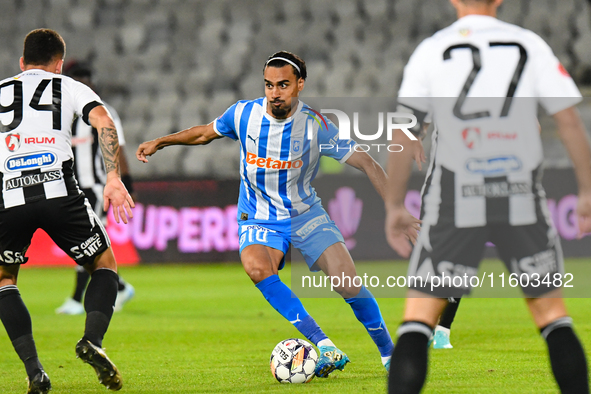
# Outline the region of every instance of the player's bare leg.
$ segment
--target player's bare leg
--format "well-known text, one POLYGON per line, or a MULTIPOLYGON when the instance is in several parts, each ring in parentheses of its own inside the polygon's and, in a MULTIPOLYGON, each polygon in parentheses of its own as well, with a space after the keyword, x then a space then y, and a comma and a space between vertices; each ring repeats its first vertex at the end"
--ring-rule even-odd
POLYGON ((245 271, 255 285, 267 278, 278 273, 278 268, 283 257, 283 252, 273 248, 257 244, 246 246, 241 254, 241 261, 245 271))
POLYGON ((111 247, 96 257, 93 263, 85 265, 85 269, 91 274, 91 279, 86 292, 84 303, 87 315, 84 336, 76 345, 76 355, 95 369, 100 383, 104 385, 111 390, 119 390, 122 386, 121 376, 116 366, 110 360, 102 349, 102 341, 111 320, 117 295, 118 281, 116 262, 111 247))
POLYGON ((30 315, 22 299, 17 287, 17 281, 20 265, 16 264, 14 265, 4 265, 0 266, 0 317, 15 350, 24 364, 28 378, 29 384, 28 393, 43 394, 51 390, 51 383, 39 360, 35 344, 32 333, 32 324, 30 315))
POLYGON ((339 280, 338 284, 335 282, 334 290, 345 299, 355 297, 359 294, 361 287, 353 286, 353 278, 357 275, 354 263, 346 247, 343 243, 339 242, 328 247, 317 260, 316 264, 327 276, 341 279, 344 277, 352 280, 339 280))
POLYGON ((589 393, 588 377, 586 356, 581 344, 573 329, 572 320, 568 315, 561 291, 557 289, 547 294, 542 298, 527 298, 526 301, 536 324, 547 344, 553 373, 562 393, 589 393))
POLYGON ((426 379, 428 364, 428 341, 440 315, 447 304, 447 299, 433 298, 414 290, 409 290, 406 301, 403 324, 398 329, 398 339, 392 357, 389 379, 389 393, 403 394, 418 394, 421 390, 426 379))
POLYGON ((331 282, 335 291, 340 294, 351 307, 356 317, 364 326, 380 352, 382 364, 389 370, 390 360, 393 348, 393 343, 384 321, 377 303, 370 291, 363 286, 359 287, 354 285, 354 279, 357 275, 354 263, 344 243, 338 242, 328 247, 322 254, 316 263, 323 272, 331 278, 331 282))

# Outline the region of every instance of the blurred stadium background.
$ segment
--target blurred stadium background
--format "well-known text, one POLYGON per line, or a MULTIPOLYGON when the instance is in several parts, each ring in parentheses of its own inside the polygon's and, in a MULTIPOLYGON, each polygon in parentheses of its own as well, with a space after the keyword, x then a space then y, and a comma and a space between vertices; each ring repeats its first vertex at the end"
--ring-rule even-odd
MULTIPOLYGON (((35 27, 55 28, 67 42, 67 59, 88 60, 93 66, 100 95, 118 110, 123 122, 138 202, 134 218, 129 226, 108 226, 119 263, 148 263, 238 261, 236 219, 238 144, 224 138, 202 148, 170 147, 150 159, 150 165, 141 165, 132 155, 140 142, 197 124, 208 123, 237 100, 262 96, 262 65, 270 54, 282 48, 299 54, 307 61, 309 76, 303 97, 395 97, 406 60, 421 40, 456 20, 454 10, 445 0, 0 0, 0 76, 16 75, 24 36, 35 27)), ((277 341, 300 334, 272 310, 251 284, 239 265, 229 264, 178 266, 143 265, 121 268, 122 275, 136 287, 137 296, 112 322, 108 337, 109 354, 123 371, 127 393, 171 393, 286 392, 268 373, 268 355, 277 341)), ((459 352, 431 352, 433 365, 425 391, 439 393, 459 392, 556 393, 543 345, 524 310, 521 300, 475 299, 463 303, 452 339, 459 352)), ((57 392, 78 393, 103 392, 88 367, 73 358, 73 347, 83 323, 83 316, 55 316, 54 311, 71 289, 74 270, 31 268, 19 278, 19 287, 32 314, 39 351, 57 392)), ((588 99, 580 108, 589 131, 591 121, 591 0, 505 0, 498 17, 536 31, 548 42, 588 99)), ((365 178, 349 168, 326 167, 316 186, 330 214, 343 233, 360 272, 368 260, 392 261, 395 257, 383 236, 383 205, 365 178), (351 207, 361 199, 365 210, 353 219, 351 207)), ((306 388, 306 392, 383 392, 385 376, 372 343, 339 299, 305 299, 305 305, 327 331, 345 346, 355 363, 337 379, 315 380, 306 388)), ((583 257, 568 264, 578 264, 577 286, 587 290, 589 237, 577 241, 575 222, 576 190, 569 162, 548 118, 541 119, 548 168, 546 178, 550 209, 567 255, 583 257)), ((0 330, 0 376, 3 392, 24 392, 24 374, 6 335, 0 330)), ((28 252, 28 267, 37 264, 72 264, 69 259, 46 239, 38 238, 28 252)), ((591 344, 590 301, 583 296, 567 300, 583 344, 591 344)), ((402 315, 403 299, 382 299, 379 304, 392 334, 402 315)), ((415 173, 406 202, 416 214, 423 173, 415 173)), ((402 275, 406 265, 371 263, 377 264, 402 275)), ((298 272, 286 270, 280 274, 287 284, 298 272)), ((384 165, 385 155, 375 157, 384 165)))
MULTIPOLYGON (((226 138, 203 147, 169 147, 151 158, 148 165, 138 162, 133 155, 140 142, 198 124, 209 123, 237 100, 254 98, 263 95, 262 66, 269 55, 278 50, 294 51, 306 60, 309 75, 303 97, 382 97, 393 106, 405 63, 419 42, 455 20, 455 12, 448 0, 137 0, 0 0, 0 33, 3 38, 3 49, 0 53, 0 76, 16 75, 24 37, 32 28, 47 27, 59 31, 67 42, 67 59, 87 60, 93 66, 100 95, 120 113, 127 142, 127 155, 137 187, 138 207, 132 226, 110 229, 114 245, 123 245, 131 253, 119 261, 234 261, 238 260, 235 215, 239 158, 238 144, 226 138)), ((588 98, 591 88, 591 0, 506 0, 499 10, 499 19, 526 27, 543 36, 588 98)), ((354 259, 390 259, 392 255, 382 234, 382 204, 358 171, 330 160, 322 163, 319 177, 327 177, 316 186, 329 212, 354 247, 354 259), (374 207, 374 213, 367 209, 353 222, 345 212, 356 197, 364 200, 365 207, 374 207), (336 195, 343 186, 349 190, 336 195), (357 232, 360 242, 352 238, 357 232)), ((552 212, 564 242, 567 255, 584 256, 585 242, 575 242, 573 211, 576 200, 572 172, 548 174, 546 188, 558 191, 550 195, 552 212)), ((542 132, 547 168, 560 169, 571 166, 550 119, 541 115, 542 132)), ((416 173, 408 203, 417 209, 419 188, 425 173, 416 173)), ((62 261, 56 248, 51 255, 42 248, 30 261, 62 261)), ((591 131, 591 99, 579 106, 587 127, 591 131)), ((386 164, 387 151, 371 153, 382 165, 386 164)))
MULTIPOLYGON (((130 157, 139 142, 197 124, 208 123, 238 99, 253 98, 262 95, 261 71, 263 63, 271 53, 283 49, 300 54, 307 62, 309 74, 304 96, 351 97, 396 97, 403 67, 412 51, 421 40, 455 21, 455 12, 447 0, 304 0, 296 1, 248 0, 1 0, 0 33, 3 38, 3 49, 0 53, 0 75, 8 76, 17 73, 24 35, 33 28, 48 27, 60 32, 67 42, 67 57, 88 60, 93 64, 102 96, 118 110, 123 119, 130 157)), ((584 90, 591 88, 591 17, 590 2, 583 0, 506 0, 500 9, 499 18, 535 31, 549 43, 566 68, 584 90)), ((153 165, 143 166, 135 160, 130 160, 136 179, 172 176, 238 178, 238 145, 226 139, 204 148, 173 147, 161 152, 154 158, 153 165)), ((554 147, 552 128, 544 128, 550 146, 551 165, 567 165, 560 147, 554 147)), ((587 110, 584 117, 591 122, 591 111, 587 110)))

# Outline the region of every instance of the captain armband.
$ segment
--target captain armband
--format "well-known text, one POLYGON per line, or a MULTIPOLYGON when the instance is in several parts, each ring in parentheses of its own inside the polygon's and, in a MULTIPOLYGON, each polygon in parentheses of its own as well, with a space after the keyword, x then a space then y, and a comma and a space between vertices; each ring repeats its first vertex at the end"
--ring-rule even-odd
POLYGON ((425 138, 427 129, 425 126, 428 113, 409 106, 409 105, 398 103, 396 113, 407 113, 412 114, 416 117, 417 121, 414 127, 408 129, 414 136, 421 140, 425 138))

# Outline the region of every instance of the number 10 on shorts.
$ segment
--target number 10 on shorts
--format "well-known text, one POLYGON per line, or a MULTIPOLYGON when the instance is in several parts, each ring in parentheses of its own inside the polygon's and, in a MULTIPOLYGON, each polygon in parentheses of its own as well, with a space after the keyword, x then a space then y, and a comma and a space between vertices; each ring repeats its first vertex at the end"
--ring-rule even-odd
POLYGON ((240 238, 240 245, 243 245, 248 237, 248 244, 255 243, 267 243, 267 235, 269 231, 268 229, 258 226, 248 226, 245 232, 243 232, 240 238))

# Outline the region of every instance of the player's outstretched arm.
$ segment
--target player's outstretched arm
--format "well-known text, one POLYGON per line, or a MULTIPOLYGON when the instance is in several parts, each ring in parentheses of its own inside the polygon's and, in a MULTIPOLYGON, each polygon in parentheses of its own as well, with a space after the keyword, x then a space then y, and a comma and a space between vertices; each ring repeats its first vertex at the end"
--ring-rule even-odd
POLYGON ((385 189, 385 198, 386 218, 385 227, 386 237, 389 244, 400 256, 407 258, 412 250, 412 248, 408 241, 415 243, 418 236, 419 225, 421 221, 417 219, 409 213, 404 204, 407 188, 407 184, 411 173, 413 161, 417 154, 416 141, 411 141, 401 133, 394 132, 394 137, 392 142, 398 144, 402 145, 404 149, 400 152, 390 152, 388 157, 387 172, 388 176, 385 189))
POLYGON ((571 107, 558 112, 553 116, 557 126, 559 135, 573 163, 578 185, 578 194, 577 213, 578 217, 579 237, 584 233, 591 232, 591 151, 585 128, 578 111, 575 107, 571 107))
POLYGON ((195 126, 173 134, 168 135, 149 141, 142 143, 138 148, 136 154, 137 160, 147 163, 148 161, 147 157, 152 155, 158 150, 171 145, 203 145, 207 144, 213 140, 222 137, 216 133, 213 126, 213 121, 210 124, 206 125, 195 126))
POLYGON ((118 140, 117 131, 112 118, 104 106, 97 106, 90 111, 89 116, 89 120, 92 126, 97 129, 98 133, 99 144, 102 152, 107 174, 107 180, 103 191, 104 197, 104 211, 108 209, 109 205, 113 205, 113 211, 116 222, 119 223, 121 218, 124 223, 128 223, 128 218, 133 216, 131 209, 134 205, 133 200, 126 189, 121 180, 119 162, 120 149, 118 140))

